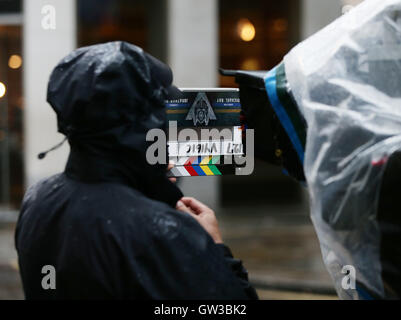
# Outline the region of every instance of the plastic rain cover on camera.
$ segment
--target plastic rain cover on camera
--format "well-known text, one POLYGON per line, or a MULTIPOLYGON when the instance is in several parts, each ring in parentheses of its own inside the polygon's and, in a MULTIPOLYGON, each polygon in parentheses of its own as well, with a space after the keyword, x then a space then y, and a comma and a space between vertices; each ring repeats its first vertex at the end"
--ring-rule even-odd
POLYGON ((308 125, 304 165, 311 203, 311 216, 319 238, 324 261, 335 283, 336 289, 341 298, 362 299, 372 297, 386 298, 381 276, 380 249, 380 233, 377 217, 377 212, 380 184, 388 157, 401 147, 401 0, 367 0, 322 30, 293 49, 284 59, 287 78, 294 97, 308 125), (356 278, 356 290, 350 290, 351 280, 347 281, 345 265, 354 267, 356 278))

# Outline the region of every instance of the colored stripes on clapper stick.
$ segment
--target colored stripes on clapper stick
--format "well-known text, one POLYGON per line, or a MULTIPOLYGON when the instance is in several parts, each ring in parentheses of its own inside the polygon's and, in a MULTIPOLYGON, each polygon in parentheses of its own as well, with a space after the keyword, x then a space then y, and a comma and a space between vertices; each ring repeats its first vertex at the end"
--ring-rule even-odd
POLYGON ((169 171, 169 176, 179 177, 192 176, 215 176, 222 175, 222 173, 216 165, 220 160, 220 156, 195 156, 189 157, 181 158, 178 164, 174 168, 169 171))

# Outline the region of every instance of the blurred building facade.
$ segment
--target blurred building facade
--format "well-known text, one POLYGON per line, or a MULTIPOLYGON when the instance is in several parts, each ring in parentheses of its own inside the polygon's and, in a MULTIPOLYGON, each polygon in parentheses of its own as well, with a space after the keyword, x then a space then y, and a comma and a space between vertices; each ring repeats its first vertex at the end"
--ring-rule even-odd
MULTIPOLYGON (((359 1, 333 0, 288 0, 276 1, 256 0, 248 2, 237 0, 39 0, 0 0, 0 198, 0 207, 17 208, 25 188, 43 178, 63 170, 68 156, 68 144, 48 155, 45 160, 38 160, 37 154, 59 143, 64 137, 57 133, 56 116, 46 101, 47 81, 52 70, 61 58, 77 47, 115 40, 125 40, 138 45, 170 65, 173 71, 175 84, 182 87, 200 87, 233 86, 232 81, 218 76, 218 67, 236 69, 269 69, 281 61, 282 57, 297 43, 329 23, 341 14, 345 6, 352 5, 359 1)), ((301 202, 304 197, 300 189, 278 171, 263 164, 256 164, 256 175, 240 178, 192 178, 180 182, 188 195, 194 195, 214 207, 221 206, 239 199, 252 202, 266 201, 266 183, 274 199, 278 193, 289 193, 301 202), (244 190, 252 191, 243 198, 244 190)))

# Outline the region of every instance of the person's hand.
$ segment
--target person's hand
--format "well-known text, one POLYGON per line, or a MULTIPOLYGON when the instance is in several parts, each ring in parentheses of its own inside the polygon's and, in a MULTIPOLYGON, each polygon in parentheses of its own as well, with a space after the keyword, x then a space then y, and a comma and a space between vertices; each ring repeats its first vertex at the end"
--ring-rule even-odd
POLYGON ((223 243, 218 224, 214 211, 199 201, 191 197, 184 197, 177 202, 176 209, 190 214, 193 218, 197 220, 200 225, 205 229, 216 243, 223 243))
MULTIPOLYGON (((170 161, 167 168, 167 171, 169 171, 174 167, 175 163, 170 161)), ((172 182, 174 183, 178 180, 174 177, 170 177, 168 179, 172 182)))

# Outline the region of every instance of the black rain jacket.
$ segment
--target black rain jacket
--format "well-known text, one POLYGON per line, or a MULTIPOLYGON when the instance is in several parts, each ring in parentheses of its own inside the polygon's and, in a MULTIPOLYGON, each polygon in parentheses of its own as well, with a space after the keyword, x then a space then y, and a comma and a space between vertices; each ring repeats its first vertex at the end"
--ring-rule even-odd
POLYGON ((216 244, 204 229, 190 216, 174 209, 176 203, 182 196, 180 190, 166 178, 166 165, 148 165, 145 156, 146 149, 153 142, 147 142, 145 137, 148 129, 166 129, 164 99, 169 90, 173 90, 171 72, 169 68, 137 47, 124 42, 114 42, 82 48, 74 51, 60 62, 51 75, 48 88, 48 101, 57 114, 59 131, 68 138, 71 149, 65 172, 46 179, 29 188, 24 198, 17 226, 15 238, 24 290, 27 299, 256 299, 256 292, 250 285, 241 261, 234 258, 226 246, 216 244), (43 266, 54 266, 56 273, 55 289, 44 289, 42 284, 48 274, 43 266))

